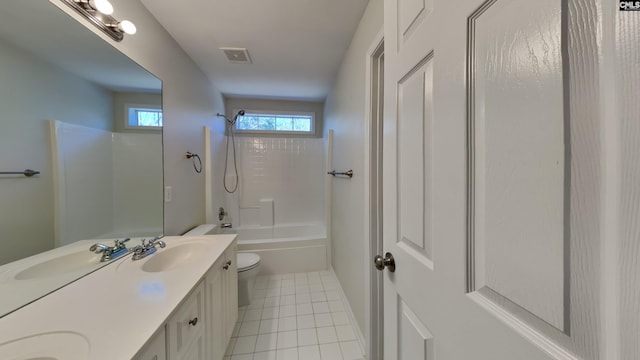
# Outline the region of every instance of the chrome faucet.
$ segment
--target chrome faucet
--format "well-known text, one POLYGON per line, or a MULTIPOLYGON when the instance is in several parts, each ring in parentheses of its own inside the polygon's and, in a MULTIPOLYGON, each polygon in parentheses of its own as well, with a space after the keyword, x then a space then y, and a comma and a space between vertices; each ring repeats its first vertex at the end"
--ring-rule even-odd
POLYGON ((164 248, 167 244, 163 241, 159 239, 162 237, 155 237, 149 240, 145 239, 142 240, 142 245, 138 245, 132 248, 133 255, 132 260, 138 260, 142 259, 151 254, 155 253, 157 249, 156 245, 160 246, 160 248, 164 248))
POLYGON ((225 229, 229 229, 232 228, 232 223, 221 223, 221 228, 225 229))
POLYGON ((110 261, 128 253, 128 249, 126 248, 125 243, 130 240, 130 238, 126 238, 122 240, 118 239, 114 240, 114 246, 109 246, 101 243, 97 243, 92 245, 89 250, 97 254, 103 254, 100 261, 103 262, 110 261))

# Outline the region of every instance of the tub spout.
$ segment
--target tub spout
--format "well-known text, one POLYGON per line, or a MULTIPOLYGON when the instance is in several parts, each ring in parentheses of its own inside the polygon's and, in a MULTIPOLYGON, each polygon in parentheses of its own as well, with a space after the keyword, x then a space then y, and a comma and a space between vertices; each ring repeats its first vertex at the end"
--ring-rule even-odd
POLYGON ((229 229, 233 227, 232 224, 233 223, 221 223, 221 228, 225 229, 229 229))

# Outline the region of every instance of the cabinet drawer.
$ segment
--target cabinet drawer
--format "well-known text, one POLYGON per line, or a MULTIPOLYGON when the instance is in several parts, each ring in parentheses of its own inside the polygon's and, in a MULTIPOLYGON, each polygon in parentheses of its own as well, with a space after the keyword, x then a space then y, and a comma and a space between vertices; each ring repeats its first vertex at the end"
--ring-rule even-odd
POLYGON ((196 339, 201 338, 204 333, 205 325, 205 310, 204 287, 202 281, 182 304, 174 315, 168 320, 166 325, 167 339, 167 352, 170 359, 179 359, 183 357, 185 352, 189 350, 190 344, 196 339))

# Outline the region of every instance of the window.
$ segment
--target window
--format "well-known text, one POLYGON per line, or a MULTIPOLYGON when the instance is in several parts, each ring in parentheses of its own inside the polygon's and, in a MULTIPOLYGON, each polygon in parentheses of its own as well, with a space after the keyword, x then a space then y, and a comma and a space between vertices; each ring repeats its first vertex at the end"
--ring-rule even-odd
MULTIPOLYGON (((293 112, 282 112, 260 111, 246 110, 244 116, 238 116, 235 129, 240 132, 263 133, 305 134, 314 134, 315 130, 315 113, 293 112)), ((234 115, 239 111, 235 110, 234 115)))
POLYGON ((126 105, 126 122, 125 127, 130 129, 134 128, 145 129, 160 129, 163 125, 162 109, 160 107, 152 105, 126 105))

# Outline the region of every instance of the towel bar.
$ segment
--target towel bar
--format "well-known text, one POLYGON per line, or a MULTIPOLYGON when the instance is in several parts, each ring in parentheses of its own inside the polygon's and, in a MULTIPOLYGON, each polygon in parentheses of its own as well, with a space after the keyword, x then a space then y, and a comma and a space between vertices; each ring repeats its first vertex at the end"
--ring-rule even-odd
POLYGON ((353 176, 353 170, 349 170, 345 172, 337 172, 334 170, 327 173, 328 174, 334 176, 346 176, 350 178, 354 177, 353 176))

